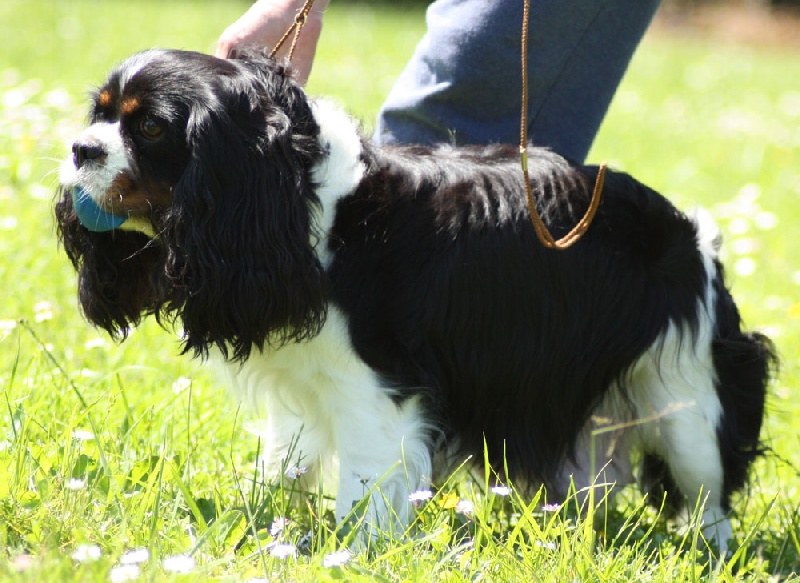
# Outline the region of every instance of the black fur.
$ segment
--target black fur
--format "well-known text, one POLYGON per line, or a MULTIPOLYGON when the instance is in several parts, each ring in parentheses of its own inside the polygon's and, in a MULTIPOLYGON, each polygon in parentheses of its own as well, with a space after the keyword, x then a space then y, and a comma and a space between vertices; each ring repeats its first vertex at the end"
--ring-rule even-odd
MULTIPOLYGON (((347 317, 351 341, 359 357, 380 374, 398 402, 414 394, 423 397, 426 415, 448 443, 481 460, 485 440, 492 465, 529 482, 552 484, 565 461, 574 456, 577 437, 612 385, 626 393, 632 366, 674 323, 686 334, 683 343, 696 342, 708 284, 716 293, 713 357, 723 416, 717 435, 725 472, 723 504, 727 510, 730 494, 743 486, 752 460, 762 451, 759 438, 773 350, 765 336, 745 333, 719 264, 710 275, 698 246, 696 225, 660 195, 625 174, 609 171, 597 217, 583 240, 564 252, 549 251, 538 243, 528 215, 515 147, 378 147, 362 142, 366 174, 358 188, 338 202, 332 231, 318 234, 312 218, 319 204, 310 172, 325 153, 307 98, 281 65, 254 54, 223 61, 192 53, 157 52, 125 90, 141 96, 168 121, 171 154, 156 159, 132 143, 145 168, 170 183, 171 201, 148 215, 159 236, 153 242, 134 232, 90 233, 78 224, 67 192, 55 208, 65 252, 79 271, 80 301, 88 320, 120 337, 149 312, 182 326, 186 350, 202 356, 215 346, 229 359, 244 361, 268 349, 313 338, 324 324, 329 305, 338 307, 347 317), (326 236, 332 262, 324 268, 315 247, 326 236)), ((555 238, 569 231, 588 206, 597 169, 573 164, 546 150, 533 149, 530 162, 532 183, 540 212, 555 238)), ((642 479, 653 493, 679 495, 666 461, 646 451, 642 479)), ((106 88, 118 87, 125 65, 108 80, 106 88)), ((96 107, 94 117, 119 115, 96 107)))
MULTIPOLYGON (((311 245, 310 209, 318 202, 307 173, 322 153, 307 100, 280 65, 260 61, 257 68, 245 57, 237 61, 213 60, 198 54, 185 52, 180 60, 167 58, 167 53, 153 52, 164 57, 147 60, 149 65, 126 84, 125 92, 140 98, 144 106, 169 123, 170 161, 179 165, 170 172, 172 201, 168 208, 155 208, 151 218, 159 234, 159 250, 148 249, 141 235, 122 232, 92 234, 78 224, 68 191, 63 193, 56 209, 59 232, 68 255, 80 272, 81 304, 89 320, 116 336, 124 336, 128 327, 137 324, 142 313, 153 313, 169 321, 176 320, 185 333, 184 349, 205 356, 212 345, 234 359, 245 360, 252 350, 312 337, 320 328, 326 313, 325 275, 311 245)), ((141 171, 149 172, 165 160, 161 151, 153 155, 139 148, 141 171)), ((119 111, 96 105, 91 121, 120 117, 119 111)), ((102 89, 117 90, 125 67, 113 72, 102 89)))
MULTIPOLYGON (((370 173, 356 192, 340 202, 331 239, 335 258, 330 270, 335 302, 348 314, 355 347, 363 359, 397 387, 426 388, 437 420, 449 438, 459 437, 464 454, 480 455, 485 439, 493 466, 535 483, 548 481, 573 452, 574 440, 614 381, 624 384, 629 368, 672 322, 683 322, 691 333, 697 329, 697 303, 706 291, 706 272, 697 247, 695 225, 658 194, 625 175, 612 172, 607 175, 603 202, 588 235, 576 246, 560 253, 545 249, 538 242, 528 215, 515 147, 492 146, 487 148, 369 149, 370 173)), ((568 232, 588 207, 596 170, 580 168, 547 151, 536 150, 530 163, 539 210, 556 238, 568 232)), ((764 371, 758 370, 752 398, 763 400, 764 371)), ((739 328, 726 314, 726 327, 739 328)))
MULTIPOLYGON (((717 375, 717 392, 723 407, 723 419, 718 428, 718 440, 725 470, 724 493, 723 500, 728 503, 730 494, 742 488, 746 483, 748 470, 752 462, 764 451, 760 438, 767 388, 766 381, 777 362, 772 344, 764 334, 742 332, 739 312, 731 296, 725 288, 721 277, 714 282, 717 294, 716 315, 717 330, 712 346, 714 365, 717 375)), ((722 274, 722 266, 718 265, 718 272, 722 274)))

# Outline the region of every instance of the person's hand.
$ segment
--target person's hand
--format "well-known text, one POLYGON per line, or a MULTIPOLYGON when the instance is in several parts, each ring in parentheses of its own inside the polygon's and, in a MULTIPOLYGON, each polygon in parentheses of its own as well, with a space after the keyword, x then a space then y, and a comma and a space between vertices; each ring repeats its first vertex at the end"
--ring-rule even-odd
MULTIPOLYGON (((249 10, 223 32, 218 41, 215 54, 220 58, 227 58, 232 50, 257 47, 271 50, 293 23, 297 14, 304 4, 304 0, 259 0, 251 6, 249 10)), ((322 13, 330 0, 316 0, 300 33, 292 59, 292 70, 297 81, 304 86, 310 73, 322 27, 322 13)), ((276 59, 287 56, 293 37, 289 37, 276 55, 276 59)))

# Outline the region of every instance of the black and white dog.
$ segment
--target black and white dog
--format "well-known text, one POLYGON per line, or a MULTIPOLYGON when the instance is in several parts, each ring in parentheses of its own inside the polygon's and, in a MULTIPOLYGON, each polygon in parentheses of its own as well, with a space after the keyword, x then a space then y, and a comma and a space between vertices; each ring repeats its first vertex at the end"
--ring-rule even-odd
MULTIPOLYGON (((409 493, 433 482, 467 458, 489 461, 500 477, 528 489, 544 483, 553 496, 564 494, 572 478, 579 489, 598 480, 623 484, 633 479, 631 453, 639 452, 638 480, 659 506, 664 495, 673 507, 704 500, 706 532, 724 548, 732 532, 726 516, 732 494, 745 485, 749 467, 761 451, 759 438, 773 350, 765 336, 744 332, 718 260, 719 233, 707 216, 686 217, 660 195, 624 174, 608 172, 602 204, 585 239, 562 253, 540 246, 529 218, 516 147, 377 147, 361 137, 353 121, 328 102, 307 97, 284 66, 254 53, 223 60, 191 52, 155 50, 135 55, 117 67, 94 96, 90 123, 61 167, 62 193, 55 209, 63 247, 79 272, 79 300, 89 321, 121 338, 148 313, 183 330, 183 349, 198 356, 222 353, 238 396, 265 421, 270 463, 278 466, 293 442, 312 474, 338 456, 337 518, 345 519, 355 502, 371 491, 368 517, 377 522, 410 518, 409 493), (614 429, 592 432, 600 419, 614 429)), ((529 166, 538 208, 556 238, 569 230, 587 209, 597 169, 573 164, 548 150, 535 149, 529 166)))

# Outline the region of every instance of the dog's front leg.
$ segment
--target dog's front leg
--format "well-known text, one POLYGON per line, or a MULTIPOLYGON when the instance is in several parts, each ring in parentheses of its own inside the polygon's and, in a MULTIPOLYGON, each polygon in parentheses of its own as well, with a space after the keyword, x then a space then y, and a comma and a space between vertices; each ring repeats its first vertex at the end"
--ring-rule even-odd
POLYGON ((412 517, 412 505, 409 499, 410 492, 430 486, 431 459, 427 441, 427 428, 417 402, 411 399, 400 405, 396 404, 382 391, 370 405, 352 410, 337 423, 337 440, 340 469, 335 511, 338 522, 361 523, 370 537, 402 533, 412 517))

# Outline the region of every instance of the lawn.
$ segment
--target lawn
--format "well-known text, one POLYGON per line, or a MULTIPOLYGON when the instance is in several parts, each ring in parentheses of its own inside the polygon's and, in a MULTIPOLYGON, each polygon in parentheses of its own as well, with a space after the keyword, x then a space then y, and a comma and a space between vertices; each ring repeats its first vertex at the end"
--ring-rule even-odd
MULTIPOLYGON (((657 520, 634 489, 625 490, 608 512, 589 521, 567 507, 555 508, 505 492, 482 492, 479 484, 454 479, 422 503, 411 536, 377 543, 370 553, 351 555, 340 551, 325 498, 295 491, 290 476, 279 482, 260 475, 256 461, 261 444, 245 430, 247 419, 204 364, 180 356, 176 336, 147 321, 118 346, 83 321, 76 305, 76 277, 56 242, 52 211, 57 165, 84 118, 85 94, 115 62, 140 49, 156 46, 212 51, 216 36, 250 4, 228 0, 161 1, 5 0, 0 9, 0 311, 0 581, 123 581, 126 577, 157 581, 596 581, 792 580, 800 569, 798 438, 800 359, 800 256, 794 234, 800 219, 800 60, 795 52, 713 44, 701 39, 659 34, 647 37, 618 93, 590 157, 632 173, 685 208, 702 205, 716 217, 726 238, 725 262, 746 322, 774 337, 783 360, 779 378, 771 385, 765 435, 771 453, 757 463, 749 491, 736 499, 734 525, 738 550, 728 561, 715 561, 705 550, 696 530, 657 520)), ((308 91, 336 97, 369 127, 380 103, 424 29, 419 3, 333 3, 308 91)))

